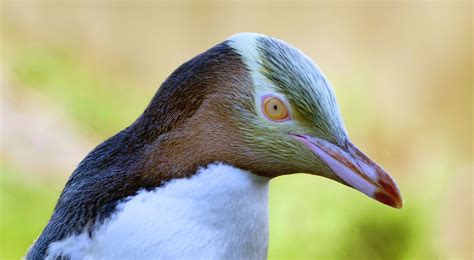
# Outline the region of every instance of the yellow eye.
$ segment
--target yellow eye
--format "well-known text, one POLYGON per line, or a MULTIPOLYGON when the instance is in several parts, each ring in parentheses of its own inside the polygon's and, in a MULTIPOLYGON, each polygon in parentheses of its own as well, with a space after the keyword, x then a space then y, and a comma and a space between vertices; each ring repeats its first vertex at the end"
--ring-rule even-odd
POLYGON ((276 121, 284 121, 282 120, 288 119, 289 115, 288 110, 284 102, 278 98, 273 96, 269 97, 264 98, 263 103, 263 111, 266 116, 270 119, 276 121))

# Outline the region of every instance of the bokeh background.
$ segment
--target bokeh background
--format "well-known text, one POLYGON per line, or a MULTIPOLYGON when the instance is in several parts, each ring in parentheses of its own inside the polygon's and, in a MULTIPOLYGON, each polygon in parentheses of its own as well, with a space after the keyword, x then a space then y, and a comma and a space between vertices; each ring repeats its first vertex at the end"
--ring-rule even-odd
POLYGON ((300 48, 317 62, 333 84, 349 132, 354 142, 388 170, 400 185, 406 203, 402 210, 391 209, 335 182, 318 177, 303 175, 282 177, 272 181, 270 193, 270 259, 473 259, 473 92, 473 3, 468 1, 374 2, 214 2, 206 3, 184 2, 1 1, 1 122, 0 259, 19 259, 45 227, 65 181, 84 156, 103 140, 129 125, 143 110, 161 83, 177 66, 237 32, 254 31, 278 37, 300 48))

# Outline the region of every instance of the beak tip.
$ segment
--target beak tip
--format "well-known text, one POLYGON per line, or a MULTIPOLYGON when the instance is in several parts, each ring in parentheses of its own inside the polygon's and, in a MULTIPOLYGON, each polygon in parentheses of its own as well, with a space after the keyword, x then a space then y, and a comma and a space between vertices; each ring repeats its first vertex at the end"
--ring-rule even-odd
POLYGON ((394 206, 393 207, 397 209, 402 209, 403 207, 403 201, 401 200, 394 206))
POLYGON ((397 209, 401 209, 403 206, 403 201, 399 192, 389 194, 389 193, 382 191, 377 191, 374 195, 374 199, 384 204, 397 209))

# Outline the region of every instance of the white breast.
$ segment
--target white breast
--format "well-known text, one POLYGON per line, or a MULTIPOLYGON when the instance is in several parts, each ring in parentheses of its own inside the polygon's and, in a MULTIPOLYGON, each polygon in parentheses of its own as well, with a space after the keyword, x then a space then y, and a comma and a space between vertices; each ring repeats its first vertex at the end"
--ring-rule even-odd
POLYGON ((173 180, 153 191, 142 191, 118 206, 120 210, 93 233, 93 237, 89 239, 83 234, 52 243, 48 249, 48 256, 53 258, 62 254, 69 254, 72 258, 111 259, 246 259, 265 259, 267 255, 268 239, 268 179, 254 175, 248 172, 218 162, 202 169, 191 178, 173 180))

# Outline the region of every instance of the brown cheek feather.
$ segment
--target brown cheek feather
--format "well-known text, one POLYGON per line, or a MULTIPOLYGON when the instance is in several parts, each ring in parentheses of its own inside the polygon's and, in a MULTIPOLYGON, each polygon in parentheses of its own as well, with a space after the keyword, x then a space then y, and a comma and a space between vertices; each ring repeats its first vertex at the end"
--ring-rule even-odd
MULTIPOLYGON (((190 103, 185 102, 181 105, 183 109, 188 110, 194 109, 190 117, 178 119, 167 119, 176 124, 170 130, 158 136, 156 140, 150 144, 144 155, 144 166, 142 173, 146 175, 152 175, 160 181, 175 178, 188 177, 196 172, 198 168, 213 162, 218 161, 234 164, 241 164, 235 154, 245 150, 238 131, 229 120, 232 118, 226 114, 231 108, 231 101, 236 101, 231 96, 239 96, 243 98, 252 98, 250 91, 252 87, 246 70, 240 59, 228 59, 223 70, 223 64, 214 64, 220 68, 208 66, 203 73, 208 77, 198 78, 194 81, 188 82, 187 93, 182 96, 184 100, 197 98, 206 92, 206 96, 197 107, 189 108, 190 103)), ((172 118, 173 114, 165 113, 172 118)))

